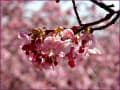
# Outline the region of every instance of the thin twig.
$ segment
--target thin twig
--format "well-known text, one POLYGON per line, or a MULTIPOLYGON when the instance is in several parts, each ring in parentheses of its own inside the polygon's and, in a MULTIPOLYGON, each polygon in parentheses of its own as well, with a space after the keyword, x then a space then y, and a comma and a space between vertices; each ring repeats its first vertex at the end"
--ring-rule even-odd
POLYGON ((101 2, 99 2, 96 0, 89 0, 94 3, 105 10, 111 13, 114 13, 114 10, 113 10, 108 6, 101 2))
POLYGON ((81 27, 82 25, 82 23, 80 19, 79 15, 77 11, 77 6, 76 8, 75 2, 76 1, 72 0, 74 11, 76 15, 77 19, 78 22, 81 27))
POLYGON ((104 29, 113 24, 115 24, 115 23, 119 17, 120 15, 119 11, 116 15, 108 24, 94 28, 90 28, 94 31, 96 30, 100 30, 104 29))

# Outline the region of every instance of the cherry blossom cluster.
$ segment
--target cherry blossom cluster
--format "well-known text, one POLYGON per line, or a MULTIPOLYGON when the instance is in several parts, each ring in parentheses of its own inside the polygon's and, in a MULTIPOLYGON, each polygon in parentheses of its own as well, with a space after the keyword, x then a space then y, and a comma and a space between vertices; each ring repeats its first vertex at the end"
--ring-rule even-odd
POLYGON ((18 36, 20 38, 24 40, 25 41, 21 48, 25 53, 34 66, 40 69, 43 69, 54 68, 54 66, 57 66, 60 61, 61 63, 64 59, 68 64, 72 68, 76 66, 76 62, 80 57, 84 56, 88 56, 92 54, 101 54, 101 52, 96 48, 95 47, 95 41, 94 36, 91 32, 90 34, 90 28, 88 28, 83 32, 75 34, 75 30, 80 29, 80 26, 74 26, 71 28, 65 28, 61 26, 59 26, 59 27, 53 30, 47 30, 44 28, 34 28, 30 33, 20 32, 18 36))

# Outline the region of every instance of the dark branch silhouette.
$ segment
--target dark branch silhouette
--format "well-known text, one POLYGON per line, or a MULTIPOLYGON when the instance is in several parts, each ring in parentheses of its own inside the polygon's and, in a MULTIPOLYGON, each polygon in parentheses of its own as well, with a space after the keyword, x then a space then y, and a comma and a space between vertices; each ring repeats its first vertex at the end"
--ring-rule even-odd
MULTIPOLYGON (((75 0, 72 0, 73 6, 74 11, 77 18, 77 20, 81 28, 75 31, 74 30, 74 34, 78 34, 77 33, 87 30, 85 29, 89 27, 91 28, 91 33, 94 31, 98 30, 102 30, 108 27, 113 24, 115 24, 115 23, 118 19, 120 16, 120 10, 118 11, 116 11, 112 9, 110 8, 115 6, 113 4, 111 5, 107 5, 103 3, 96 0, 89 0, 98 6, 102 8, 109 13, 103 18, 102 18, 99 20, 84 24, 82 22, 77 11, 77 7, 75 3, 75 0), (114 18, 106 24, 101 26, 94 27, 94 25, 97 25, 112 18, 114 15, 114 18)), ((55 30, 47 30, 46 33, 52 32, 55 30)), ((57 0, 59 1, 61 0, 57 0)))
MULTIPOLYGON (((103 18, 99 19, 101 20, 95 21, 90 23, 82 24, 82 28, 78 29, 80 30, 75 31, 75 34, 80 32, 84 30, 88 27, 90 27, 98 24, 105 21, 110 19, 112 16, 116 14, 116 15, 109 23, 102 26, 94 27, 96 28, 91 28, 91 32, 96 31, 94 30, 99 30, 104 29, 108 27, 116 22, 120 15, 120 11, 115 11, 109 7, 114 7, 113 3, 112 5, 105 5, 104 3, 100 2, 99 2, 96 0, 89 0, 94 3, 108 12, 110 14, 108 14, 103 18)), ((76 1, 72 0, 73 1, 75 2, 76 1)), ((77 16, 79 16, 78 14, 77 16)), ((80 19, 79 18, 79 20, 80 20, 80 19)), ((78 21, 78 23, 79 23, 79 22, 78 21)))
POLYGON ((82 25, 79 15, 77 11, 77 6, 76 8, 75 2, 76 1, 72 0, 74 12, 75 12, 78 22, 80 26, 82 25))

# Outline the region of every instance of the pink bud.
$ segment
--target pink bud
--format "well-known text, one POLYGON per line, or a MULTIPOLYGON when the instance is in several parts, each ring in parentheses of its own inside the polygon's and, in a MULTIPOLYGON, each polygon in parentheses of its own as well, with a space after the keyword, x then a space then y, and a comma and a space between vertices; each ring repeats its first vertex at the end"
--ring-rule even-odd
POLYGON ((18 35, 18 38, 21 39, 29 39, 29 38, 28 34, 24 32, 20 32, 18 35))

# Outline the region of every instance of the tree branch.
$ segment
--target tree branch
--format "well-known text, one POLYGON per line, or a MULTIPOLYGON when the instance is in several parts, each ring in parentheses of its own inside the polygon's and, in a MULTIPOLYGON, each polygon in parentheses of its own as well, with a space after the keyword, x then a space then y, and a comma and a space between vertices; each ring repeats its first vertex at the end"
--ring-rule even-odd
MULTIPOLYGON (((115 11, 112 9, 110 8, 115 6, 113 4, 111 5, 105 5, 104 3, 100 2, 99 2, 96 0, 89 0, 92 2, 102 8, 108 12, 108 13, 104 18, 100 18, 102 19, 89 23, 83 24, 82 23, 80 19, 79 15, 77 11, 77 8, 75 4, 75 0, 72 0, 74 12, 75 12, 77 19, 78 22, 80 26, 83 26, 79 29, 74 31, 74 34, 76 34, 85 30, 87 29, 85 28, 91 27, 91 34, 93 31, 100 30, 104 29, 115 23, 120 16, 120 11, 115 11), (116 16, 110 21, 108 21, 110 22, 106 24, 101 26, 95 27, 93 27, 93 26, 101 23, 108 20, 114 15, 116 14, 116 16)), ((47 30, 46 33, 52 32, 55 30, 47 30)))
POLYGON ((72 0, 74 12, 75 12, 77 19, 78 22, 81 27, 82 25, 79 15, 77 11, 77 6, 76 8, 75 2, 76 1, 72 0))
POLYGON ((94 3, 108 12, 110 13, 108 14, 103 18, 97 21, 96 21, 89 23, 83 24, 83 27, 76 31, 75 30, 75 34, 80 32, 86 29, 87 27, 96 25, 100 23, 110 19, 114 14, 117 14, 116 17, 113 18, 108 24, 101 26, 93 28, 91 28, 91 32, 95 31, 96 30, 104 29, 113 24, 116 22, 120 15, 120 12, 119 14, 120 11, 114 11, 114 10, 109 7, 114 6, 112 5, 108 6, 101 2, 99 2, 96 0, 89 0, 94 3))
POLYGON ((106 28, 111 25, 114 24, 115 24, 115 23, 119 17, 120 16, 120 12, 117 12, 116 16, 111 20, 108 24, 94 28, 91 28, 92 31, 98 30, 106 28))
POLYGON ((114 13, 114 10, 113 10, 108 6, 101 2, 99 2, 96 0, 89 0, 92 2, 96 4, 97 5, 110 13, 114 13))

